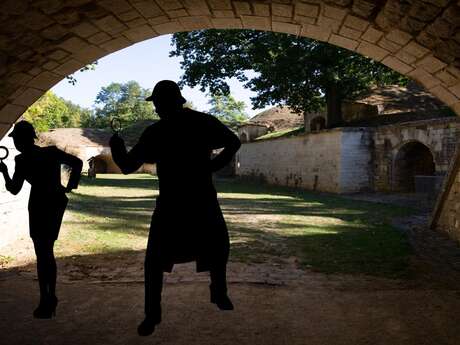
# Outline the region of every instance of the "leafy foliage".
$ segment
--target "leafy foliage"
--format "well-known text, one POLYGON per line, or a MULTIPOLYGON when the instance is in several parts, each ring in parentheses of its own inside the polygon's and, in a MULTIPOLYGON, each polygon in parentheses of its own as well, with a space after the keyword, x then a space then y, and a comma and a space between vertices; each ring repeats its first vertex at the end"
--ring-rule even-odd
POLYGON ((130 81, 126 83, 113 83, 101 89, 96 98, 96 108, 94 114, 87 123, 87 127, 94 127, 101 128, 108 127, 112 118, 116 117, 120 119, 125 126, 136 122, 140 120, 154 119, 159 117, 155 113, 151 102, 144 101, 150 95, 150 91, 141 87, 136 81, 130 81))
MULTIPOLYGON (((92 63, 87 65, 80 69, 79 68, 79 72, 91 71, 95 70, 98 63, 98 61, 96 61, 92 63)), ((66 78, 69 83, 73 85, 77 84, 77 80, 73 73, 71 74, 66 77, 66 78)))
POLYGON ((226 80, 233 77, 244 83, 245 86, 258 94, 251 99, 254 108, 261 108, 267 105, 287 105, 297 112, 319 111, 327 106, 329 116, 335 112, 340 117, 340 104, 343 99, 352 97, 374 85, 397 84, 405 83, 406 78, 377 62, 347 50, 309 39, 278 33, 247 30, 206 30, 174 34, 172 40, 174 47, 169 56, 178 56, 182 58, 181 66, 184 72, 180 83, 191 87, 200 86, 202 91, 209 89, 211 94, 229 94, 229 87, 226 80), (256 71, 255 76, 249 78, 246 72, 251 70, 256 71))
POLYGON ((54 128, 79 127, 86 122, 91 115, 91 110, 83 108, 69 101, 63 99, 54 94, 52 91, 48 91, 37 100, 23 115, 24 119, 32 123, 32 124, 39 133, 54 128))
POLYGON ((230 94, 227 95, 223 94, 215 94, 211 95, 211 99, 208 103, 212 106, 208 112, 224 121, 235 122, 241 122, 247 120, 248 116, 245 112, 246 104, 242 101, 238 101, 230 94))

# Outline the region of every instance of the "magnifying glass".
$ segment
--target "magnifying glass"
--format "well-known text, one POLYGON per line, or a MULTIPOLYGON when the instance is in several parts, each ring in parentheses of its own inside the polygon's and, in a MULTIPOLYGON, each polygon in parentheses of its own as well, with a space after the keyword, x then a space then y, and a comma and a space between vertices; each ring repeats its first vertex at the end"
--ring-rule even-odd
POLYGON ((9 152, 8 148, 4 146, 0 146, 0 161, 3 162, 3 160, 7 158, 9 156, 9 152))
POLYGON ((113 132, 115 133, 119 133, 122 129, 122 124, 120 119, 116 117, 113 117, 111 121, 111 127, 113 132))

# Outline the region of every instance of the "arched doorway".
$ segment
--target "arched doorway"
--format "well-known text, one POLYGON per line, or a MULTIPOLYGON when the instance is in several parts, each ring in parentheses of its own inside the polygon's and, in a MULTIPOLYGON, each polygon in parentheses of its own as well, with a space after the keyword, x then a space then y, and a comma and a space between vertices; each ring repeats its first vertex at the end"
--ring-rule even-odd
POLYGON ((321 116, 316 116, 318 117, 313 118, 310 123, 310 131, 313 132, 319 131, 326 128, 326 122, 325 118, 321 116))
POLYGON ((404 192, 416 192, 416 176, 435 176, 435 164, 433 155, 427 146, 417 141, 413 141, 405 144, 400 148, 395 157, 393 165, 394 169, 393 172, 393 186, 394 190, 404 192))

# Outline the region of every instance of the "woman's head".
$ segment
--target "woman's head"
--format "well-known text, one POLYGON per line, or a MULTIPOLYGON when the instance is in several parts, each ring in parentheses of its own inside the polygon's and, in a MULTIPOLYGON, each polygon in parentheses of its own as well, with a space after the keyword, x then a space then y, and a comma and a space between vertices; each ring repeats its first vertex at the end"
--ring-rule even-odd
POLYGON ((23 152, 30 148, 34 145, 34 141, 37 137, 34 129, 32 125, 28 122, 23 120, 16 123, 12 132, 8 135, 13 138, 14 144, 18 151, 23 152))

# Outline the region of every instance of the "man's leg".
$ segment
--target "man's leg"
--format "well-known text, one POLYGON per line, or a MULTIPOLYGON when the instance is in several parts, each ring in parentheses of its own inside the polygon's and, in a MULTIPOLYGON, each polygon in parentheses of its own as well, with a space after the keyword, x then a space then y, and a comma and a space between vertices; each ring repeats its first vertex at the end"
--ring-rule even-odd
POLYGON ((144 267, 145 287, 145 315, 149 318, 153 318, 158 324, 161 320, 161 296, 163 284, 163 271, 161 267, 156 263, 152 262, 151 257, 147 254, 144 267))
POLYGON ((155 325, 161 323, 161 297, 163 282, 163 271, 157 260, 154 260, 150 249, 148 245, 144 266, 145 300, 145 318, 138 327, 138 334, 141 336, 147 336, 153 333, 155 328, 155 325))
POLYGON ((221 310, 233 310, 234 308, 232 303, 227 294, 226 266, 226 264, 220 264, 222 265, 217 265, 211 268, 210 273, 211 282, 210 287, 211 298, 211 302, 216 304, 221 310))

